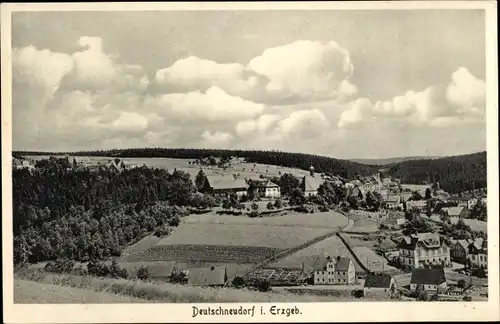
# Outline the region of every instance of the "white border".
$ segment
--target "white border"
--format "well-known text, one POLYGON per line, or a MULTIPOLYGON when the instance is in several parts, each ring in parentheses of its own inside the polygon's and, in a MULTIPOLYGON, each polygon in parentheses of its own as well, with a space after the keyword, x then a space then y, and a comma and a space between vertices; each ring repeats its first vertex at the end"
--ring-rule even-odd
MULTIPOLYGON (((499 302, 499 219, 498 192, 498 112, 497 20, 495 1, 432 1, 376 2, 355 1, 351 2, 300 2, 190 3, 71 3, 1 4, 2 42, 2 108, 1 112, 2 128, 2 173, 3 281, 4 323, 60 323, 77 322, 81 323, 176 322, 215 322, 219 321, 242 322, 289 322, 308 321, 312 322, 329 321, 342 322, 365 321, 476 321, 500 319, 499 302), (13 304, 12 227, 12 218, 5 215, 12 215, 11 160, 11 118, 11 11, 134 11, 167 10, 284 10, 282 9, 309 10, 327 9, 344 10, 364 9, 377 10, 443 9, 486 9, 487 130, 488 196, 488 211, 490 215, 488 223, 489 265, 489 302, 418 303, 402 302, 361 302, 303 303, 285 304, 289 306, 297 305, 303 314, 287 317, 267 315, 252 318, 233 316, 191 317, 193 304, 159 304, 53 305, 29 305, 13 304)), ((262 305, 266 307, 272 304, 245 304, 258 307, 262 305)))

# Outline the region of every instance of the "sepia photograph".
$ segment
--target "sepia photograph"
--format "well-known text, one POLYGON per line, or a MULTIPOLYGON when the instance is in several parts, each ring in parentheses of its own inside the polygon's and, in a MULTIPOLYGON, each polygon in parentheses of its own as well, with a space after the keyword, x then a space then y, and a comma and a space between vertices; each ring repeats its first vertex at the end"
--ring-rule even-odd
POLYGON ((496 3, 490 1, 419 3, 378 2, 317 4, 266 3, 88 4, 34 4, 2 5, 2 137, 4 304, 10 306, 9 322, 51 321, 55 322, 168 321, 269 321, 386 319, 499 319, 498 224, 498 129, 496 3), (138 315, 134 307, 148 307, 138 315))

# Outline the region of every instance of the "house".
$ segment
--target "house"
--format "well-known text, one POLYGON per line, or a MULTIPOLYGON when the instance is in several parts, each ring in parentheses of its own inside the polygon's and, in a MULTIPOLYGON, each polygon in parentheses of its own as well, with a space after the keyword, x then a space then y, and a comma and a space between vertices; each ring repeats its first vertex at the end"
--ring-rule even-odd
POLYGON ((351 285, 355 283, 356 279, 355 267, 353 263, 350 258, 342 257, 337 257, 335 268, 335 277, 334 279, 336 284, 351 285))
POLYGON ((322 258, 318 257, 315 263, 313 275, 314 275, 314 284, 319 285, 351 285, 355 283, 356 279, 355 267, 353 262, 349 258, 343 257, 338 256, 335 260, 330 257, 322 258))
POLYGON ((318 190, 324 180, 319 176, 316 176, 314 172, 314 168, 312 165, 310 168, 310 174, 303 177, 301 185, 301 188, 303 192, 305 197, 311 196, 315 196, 318 194, 318 190))
POLYGON ((470 210, 471 209, 474 207, 478 200, 477 198, 469 196, 465 196, 461 197, 450 197, 447 199, 448 201, 449 202, 457 205, 457 207, 464 207, 470 210))
POLYGON ((264 185, 262 187, 263 192, 263 196, 267 198, 280 198, 281 196, 280 189, 279 185, 276 184, 270 181, 266 181, 264 185))
POLYGON ((389 295, 397 290, 397 285, 395 281, 394 277, 388 274, 369 274, 365 279, 363 290, 365 295, 372 293, 383 293, 389 295))
POLYGON ((377 245, 376 250, 377 250, 383 253, 394 251, 397 251, 398 249, 398 245, 391 240, 386 238, 387 239, 384 239, 377 245))
POLYGON ((386 208, 389 209, 398 209, 398 208, 402 209, 403 207, 403 206, 400 195, 389 195, 385 196, 384 203, 386 208))
POLYGON ((474 242, 470 242, 468 246, 468 251, 467 260, 471 268, 482 268, 487 269, 488 265, 487 256, 488 255, 487 250, 487 241, 481 238, 477 238, 474 242))
POLYGON ((231 194, 235 194, 239 197, 243 196, 247 194, 248 185, 244 179, 236 179, 231 176, 207 176, 203 190, 216 196, 227 196, 231 194))
POLYGON ((12 166, 17 169, 26 169, 31 170, 35 168, 34 163, 27 159, 20 159, 12 157, 12 166))
POLYGON ((335 261, 331 257, 323 258, 318 257, 315 262, 313 270, 314 284, 318 285, 325 284, 334 284, 335 275, 334 273, 335 265, 335 261))
POLYGON ((407 201, 406 202, 406 210, 410 210, 414 208, 420 211, 421 212, 425 212, 427 208, 427 201, 425 200, 409 200, 407 201))
POLYGON ((455 217, 459 219, 464 218, 467 214, 467 208, 464 206, 460 206, 458 207, 445 207, 441 208, 440 213, 442 215, 446 215, 453 218, 455 217))
POLYGON ((112 171, 120 172, 126 169, 126 166, 123 160, 117 158, 108 161, 107 168, 112 171))
POLYGON ((445 290, 447 286, 446 278, 445 273, 443 268, 420 268, 416 269, 413 269, 410 282, 410 291, 428 291, 435 292, 438 290, 445 290))
POLYGON ((227 272, 225 267, 213 267, 208 268, 195 268, 189 269, 188 278, 188 284, 196 286, 203 286, 222 287, 226 284, 227 280, 227 272))
POLYGON ((450 262, 450 249, 437 233, 418 233, 403 237, 398 247, 400 262, 404 267, 412 269, 413 268, 418 268, 429 264, 440 265, 448 265, 450 262))
POLYGON ((452 244, 450 248, 450 254, 451 260, 458 263, 465 264, 468 258, 469 244, 471 244, 473 241, 469 239, 465 240, 466 239, 459 239, 461 240, 456 240, 452 241, 452 244))
POLYGON ((347 188, 347 195, 346 193, 347 198, 352 197, 364 199, 362 198, 365 196, 363 190, 359 187, 355 185, 352 185, 347 188))

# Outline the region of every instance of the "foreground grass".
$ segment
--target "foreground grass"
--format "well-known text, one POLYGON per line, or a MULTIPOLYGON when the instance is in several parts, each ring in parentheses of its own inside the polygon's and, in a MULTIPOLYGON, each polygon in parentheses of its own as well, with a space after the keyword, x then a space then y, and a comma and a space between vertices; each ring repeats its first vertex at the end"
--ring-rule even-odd
POLYGON ((212 303, 217 302, 312 302, 343 301, 352 300, 352 297, 343 297, 299 295, 283 292, 269 292, 265 293, 243 289, 223 288, 206 288, 183 285, 177 285, 166 283, 136 281, 121 279, 99 278, 89 276, 63 275, 48 273, 42 270, 21 270, 15 274, 15 280, 25 280, 34 281, 41 284, 45 284, 84 289, 90 291, 111 293, 141 299, 145 303, 153 301, 157 301, 173 303, 179 303, 208 302, 212 303))
POLYGON ((32 281, 22 280, 16 280, 14 282, 14 303, 19 304, 42 304, 46 303, 53 304, 84 303, 144 303, 144 300, 137 298, 105 292, 97 292, 79 288, 67 287, 49 284, 43 284, 32 281))

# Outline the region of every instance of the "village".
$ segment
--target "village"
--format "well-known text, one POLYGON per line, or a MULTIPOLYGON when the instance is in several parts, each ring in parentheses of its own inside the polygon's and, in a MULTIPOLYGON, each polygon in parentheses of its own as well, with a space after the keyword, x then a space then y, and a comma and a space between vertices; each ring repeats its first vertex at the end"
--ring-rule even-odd
MULTIPOLYGON (((270 174, 268 166, 259 173, 256 166, 246 163, 244 159, 234 158, 224 160, 211 158, 189 161, 185 169, 191 169, 191 177, 200 192, 218 201, 197 208, 197 212, 209 209, 221 214, 269 217, 292 209, 307 213, 328 209, 325 202, 325 187, 343 188, 346 194, 347 206, 338 205, 334 210, 345 215, 349 220, 348 224, 335 233, 351 252, 350 256, 330 255, 318 255, 312 265, 305 267, 303 262, 293 267, 283 268, 271 266, 286 255, 275 255, 242 274, 229 279, 226 268, 218 266, 182 269, 174 262, 162 268, 160 276, 168 281, 197 286, 241 287, 245 286, 264 291, 284 289, 296 293, 328 295, 340 291, 348 291, 356 298, 373 296, 390 299, 429 300, 470 300, 475 293, 475 299, 487 297, 487 285, 478 283, 476 279, 487 278, 487 236, 477 231, 470 237, 453 237, 438 231, 422 232, 408 227, 408 222, 415 222, 414 216, 436 228, 440 226, 454 226, 468 220, 472 211, 486 204, 486 190, 480 189, 458 195, 450 195, 440 188, 438 181, 427 185, 402 184, 400 180, 382 176, 383 170, 372 176, 349 180, 335 175, 315 172, 314 166, 296 177, 300 181, 298 189, 283 195, 283 184, 279 185, 282 174, 278 166, 270 174), (349 235, 378 240, 375 250, 388 264, 387 270, 373 271, 349 246, 349 235), (373 231, 355 230, 357 220, 370 220, 377 228, 373 231), (375 201, 367 205, 368 200, 375 201)), ((103 169, 119 172, 129 169, 140 168, 147 165, 127 163, 118 158, 96 161, 89 158, 67 158, 70 162, 70 169, 98 170, 103 169)), ((35 171, 36 161, 13 158, 13 168, 35 171)), ((298 251, 306 247, 301 245, 293 250, 298 251)), ((284 253, 291 256, 293 248, 284 253)))

